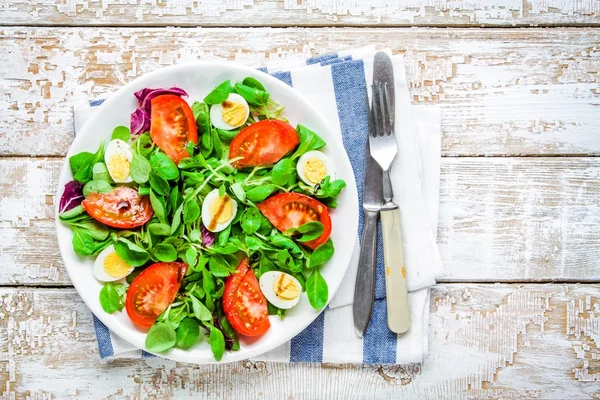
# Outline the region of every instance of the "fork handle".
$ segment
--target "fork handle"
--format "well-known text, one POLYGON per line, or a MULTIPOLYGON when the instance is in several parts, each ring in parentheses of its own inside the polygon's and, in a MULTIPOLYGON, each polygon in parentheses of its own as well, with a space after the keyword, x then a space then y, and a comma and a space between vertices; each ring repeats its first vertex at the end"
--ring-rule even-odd
POLYGON ((386 290, 388 318, 388 326, 391 331, 397 333, 402 333, 407 332, 410 328, 411 324, 406 277, 406 269, 404 263, 402 234, 401 233, 401 223, 399 210, 396 205, 395 208, 384 210, 380 213, 382 222, 385 268, 386 290))

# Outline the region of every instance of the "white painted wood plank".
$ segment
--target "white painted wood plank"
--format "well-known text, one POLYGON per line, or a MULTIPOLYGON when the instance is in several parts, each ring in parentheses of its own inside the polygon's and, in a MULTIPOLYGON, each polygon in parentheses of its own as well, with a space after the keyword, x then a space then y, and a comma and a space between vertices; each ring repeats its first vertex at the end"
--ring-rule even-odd
POLYGON ((440 104, 443 108, 443 154, 449 156, 461 155, 600 154, 600 136, 596 133, 600 122, 600 40, 600 29, 507 30, 503 29, 298 29, 215 29, 5 28, 0 30, 0 107, 5 111, 0 114, 0 155, 65 155, 73 136, 72 106, 108 94, 138 76, 163 66, 199 59, 224 59, 251 65, 290 59, 303 59, 312 55, 358 47, 371 43, 406 54, 411 90, 416 104, 440 104))
MULTIPOLYGON (((600 281, 600 158, 532 158, 442 158, 438 241, 446 273, 444 281, 581 281, 600 281)), ((0 239, 0 284, 47 285, 70 285, 58 251, 53 223, 56 184, 62 163, 61 159, 0 158, 0 239)))
POLYGON ((0 289, 0 379, 2 383, 0 399, 25 398, 108 398, 173 397, 259 399, 300 398, 305 399, 337 399, 341 398, 382 399, 498 398, 591 399, 600 395, 600 363, 599 336, 600 285, 515 285, 453 284, 436 286, 432 293, 430 339, 430 354, 421 365, 384 366, 251 363, 247 362, 216 366, 197 366, 160 359, 99 361, 90 314, 73 289, 0 289))
POLYGON ((85 0, 60 0, 50 2, 46 0, 1 0, 0 5, 3 14, 2 25, 109 25, 258 26, 288 26, 387 25, 402 26, 423 25, 446 26, 519 26, 600 24, 600 7, 596 1, 556 0, 479 0, 465 1, 435 0, 374 0, 366 2, 347 0, 336 1, 324 0, 273 0, 265 1, 243 0, 168 0, 100 0, 92 2, 85 0))

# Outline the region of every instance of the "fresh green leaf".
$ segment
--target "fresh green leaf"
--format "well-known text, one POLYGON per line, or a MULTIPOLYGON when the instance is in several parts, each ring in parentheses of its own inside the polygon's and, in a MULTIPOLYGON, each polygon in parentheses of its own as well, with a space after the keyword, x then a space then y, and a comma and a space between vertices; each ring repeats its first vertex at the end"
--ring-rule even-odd
POLYGON ((220 232, 219 232, 217 240, 218 244, 220 247, 224 247, 227 243, 231 232, 231 224, 230 223, 225 229, 220 232))
POLYGON ((148 229, 151 234, 159 236, 169 236, 170 234, 170 225, 162 223, 152 223, 148 225, 148 229))
POLYGON ((92 193, 108 193, 112 192, 113 188, 107 181, 103 180, 92 180, 85 184, 83 189, 83 193, 85 197, 89 196, 92 193))
POLYGON ((67 211, 66 211, 59 215, 59 218, 65 222, 71 219, 81 215, 86 212, 82 205, 79 205, 75 207, 67 211))
POLYGON ((235 183, 230 186, 230 189, 237 198, 242 202, 244 202, 246 198, 246 193, 243 188, 242 183, 235 183))
POLYGON ((133 180, 134 181, 139 184, 145 183, 149 180, 151 169, 151 165, 147 159, 136 152, 134 152, 130 168, 130 175, 133 180))
POLYGON ((323 264, 331 259, 334 253, 334 247, 330 238, 329 240, 316 248, 313 252, 308 261, 308 267, 311 268, 316 267, 323 264))
POLYGON ((219 361, 221 360, 225 350, 225 342, 223 334, 217 327, 211 326, 210 329, 209 340, 211 347, 215 360, 219 361))
POLYGON ((192 307, 194 314, 195 317, 202 321, 208 321, 212 320, 212 315, 209 309, 199 300, 194 296, 193 295, 188 297, 192 300, 192 307))
POLYGON ((101 305, 104 311, 111 314, 117 311, 121 311, 125 304, 125 295, 128 289, 122 284, 120 283, 106 282, 100 292, 99 297, 101 305))
POLYGON ((129 142, 130 138, 130 130, 128 127, 124 126, 119 126, 115 127, 112 133, 111 140, 119 139, 124 141, 125 142, 129 142))
POLYGON ((159 220, 163 224, 168 225, 166 216, 166 212, 165 207, 162 200, 155 194, 154 190, 150 190, 150 198, 152 209, 153 207, 154 214, 159 220))
POLYGON ((197 202, 193 200, 186 202, 184 204, 183 216, 184 214, 184 223, 189 225, 195 222, 200 216, 201 211, 199 206, 197 202))
POLYGON ((196 342, 200 334, 199 324, 192 318, 187 317, 182 320, 176 330, 176 347, 184 349, 188 349, 193 346, 196 342))
POLYGON ((149 196, 151 188, 148 186, 139 186, 138 190, 138 194, 141 196, 149 196))
POLYGON ((316 239, 322 235, 324 231, 324 227, 322 223, 318 221, 312 221, 304 224, 297 228, 291 228, 285 231, 283 234, 303 243, 316 239))
POLYGON ((195 145, 194 142, 191 141, 190 140, 186 146, 186 149, 189 156, 192 157, 194 156, 195 145))
POLYGON ((294 259, 288 251, 284 250, 280 250, 275 253, 275 258, 278 267, 292 272, 299 272, 302 268, 302 263, 296 263, 294 259))
POLYGON ((119 240, 114 244, 115 250, 120 257, 126 262, 130 265, 135 267, 143 265, 149 260, 150 256, 147 251, 143 249, 134 243, 124 238, 119 238, 119 240))
POLYGON ((169 323, 161 322, 156 322, 150 329, 146 337, 145 346, 148 351, 155 352, 163 352, 175 346, 177 339, 175 329, 169 323))
POLYGON ((80 153, 71 157, 69 161, 70 163, 71 169, 74 175, 74 180, 78 181, 82 183, 86 183, 92 179, 93 175, 93 166, 97 163, 103 160, 104 154, 104 140, 102 140, 99 147, 98 151, 94 154, 86 152, 80 153), (73 172, 74 168, 76 172, 73 172))
POLYGON ((255 203, 259 203, 263 201, 278 189, 275 184, 266 184, 264 185, 258 186, 246 191, 246 198, 251 201, 255 203))
POLYGON ((261 248, 261 243, 256 237, 252 236, 246 236, 245 243, 246 241, 246 245, 250 250, 255 251, 261 248))
POLYGON ((237 246, 232 243, 227 243, 225 246, 221 247, 213 247, 209 250, 218 254, 227 255, 234 254, 239 250, 237 246))
POLYGON ((261 220, 262 216, 259 210, 253 207, 248 207, 244 212, 241 217, 240 223, 243 230, 248 234, 252 234, 256 232, 260 227, 262 222, 261 220))
POLYGON ((219 85, 204 98, 204 103, 211 105, 218 104, 224 102, 228 98, 229 94, 234 91, 230 81, 228 80, 219 85))
POLYGON ((170 244, 161 243, 153 247, 153 252, 154 256, 160 261, 165 262, 174 262, 177 258, 177 252, 174 246, 170 244))
POLYGON ((200 135, 200 152, 202 156, 207 157, 212 153, 214 146, 213 136, 210 127, 208 129, 200 135))
POLYGON ((103 162, 98 162, 93 166, 92 171, 92 180, 105 181, 111 184, 112 180, 112 179, 108 171, 106 164, 103 162))
POLYGON ((174 212, 173 214, 171 228, 171 235, 175 235, 175 234, 180 226, 181 222, 181 217, 183 210, 184 204, 182 203, 174 212))
POLYGON ((295 153, 293 154, 292 159, 296 159, 306 152, 324 147, 327 143, 322 139, 314 132, 307 128, 302 125, 297 125, 296 131, 297 131, 300 141, 300 143, 295 153))
POLYGON ((225 185, 221 185, 218 190, 218 193, 219 197, 223 197, 224 196, 226 192, 226 188, 225 185))
POLYGON ((327 304, 328 296, 328 288, 327 284, 325 280, 320 273, 319 268, 315 268, 312 273, 309 277, 306 282, 306 291, 308 299, 311 305, 315 309, 319 309, 323 308, 327 304))
POLYGON ((151 154, 155 147, 150 136, 148 132, 141 134, 133 143, 132 147, 140 156, 146 157, 151 154))
POLYGON ((271 180, 274 184, 279 185, 286 185, 294 175, 296 171, 296 166, 294 162, 289 158, 284 158, 277 162, 274 166, 272 170, 271 176, 271 180))
POLYGON ((241 130, 241 128, 236 129, 232 130, 229 131, 216 128, 215 129, 215 130, 220 140, 227 143, 231 142, 237 135, 241 130))
POLYGON ((107 227, 103 224, 88 217, 80 220, 67 222, 73 227, 76 227, 80 229, 85 230, 94 240, 101 241, 105 240, 109 236, 109 231, 107 227))
POLYGON ((176 164, 174 163, 172 159, 162 152, 156 152, 150 159, 149 163, 154 173, 166 180, 177 180, 179 177, 179 171, 176 164))
POLYGON ((214 293, 216 288, 215 283, 210 272, 207 270, 203 270, 202 272, 202 276, 203 288, 208 296, 214 293))
POLYGON ((242 85, 243 84, 250 87, 266 92, 266 90, 262 83, 256 79, 252 77, 247 77, 242 81, 242 85))
POLYGON ((197 261, 198 253, 196 249, 192 247, 190 247, 186 250, 185 255, 185 259, 188 264, 190 269, 194 269, 195 265, 196 267, 197 261))
POLYGON ((218 277, 226 277, 230 275, 230 273, 222 257, 218 256, 214 256, 209 259, 209 269, 213 276, 218 277))
POLYGON ((201 231, 197 229, 195 229, 190 232, 189 237, 192 242, 199 242, 201 238, 201 231))
POLYGON ((231 349, 232 351, 236 351, 240 349, 239 342, 237 336, 237 334, 227 319, 226 316, 222 315, 219 321, 223 332, 223 333, 233 340, 233 345, 232 343, 231 349))
POLYGON ((234 88, 236 92, 240 95, 250 104, 256 106, 267 106, 270 96, 268 92, 240 83, 236 83, 234 88))
POLYGON ((164 178, 152 171, 149 176, 150 185, 155 192, 161 195, 166 196, 170 196, 170 187, 168 182, 164 178))
POLYGON ((95 249, 95 242, 93 238, 87 230, 77 227, 73 227, 73 238, 72 242, 74 250, 78 255, 84 256, 88 256, 93 254, 95 249))
POLYGON ((291 252, 294 255, 298 257, 302 256, 304 254, 301 248, 291 239, 275 231, 269 236, 269 241, 272 245, 280 248, 284 248, 291 252))
POLYGON ((277 270, 272 262, 267 256, 263 254, 260 259, 259 264, 259 266, 257 276, 258 280, 265 273, 269 271, 272 271, 277 270))

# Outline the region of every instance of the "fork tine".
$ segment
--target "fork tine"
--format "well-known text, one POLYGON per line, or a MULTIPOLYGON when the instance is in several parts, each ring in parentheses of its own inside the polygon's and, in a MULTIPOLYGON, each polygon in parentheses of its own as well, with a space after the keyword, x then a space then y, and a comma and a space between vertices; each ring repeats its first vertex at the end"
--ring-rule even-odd
POLYGON ((374 83, 372 86, 372 106, 373 116, 375 127, 374 137, 380 136, 382 131, 382 127, 381 125, 382 121, 381 116, 381 111, 380 104, 378 100, 379 96, 379 88, 374 83))
POLYGON ((390 134, 389 128, 387 125, 386 120, 388 119, 387 116, 389 114, 389 110, 386 110, 386 104, 384 101, 384 95, 381 83, 378 86, 378 100, 379 108, 381 112, 380 118, 381 130, 381 136, 386 136, 390 134))
POLYGON ((384 95, 386 104, 387 118, 389 125, 389 131, 388 135, 391 135, 394 131, 394 125, 395 121, 394 121, 390 111, 391 110, 391 106, 387 82, 386 82, 384 86, 384 95))

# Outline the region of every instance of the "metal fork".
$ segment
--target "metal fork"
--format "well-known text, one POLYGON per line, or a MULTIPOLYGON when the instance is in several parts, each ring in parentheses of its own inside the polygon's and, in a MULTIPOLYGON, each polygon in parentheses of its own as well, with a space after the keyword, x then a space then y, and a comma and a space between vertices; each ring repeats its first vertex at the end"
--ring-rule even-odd
POLYGON ((404 263, 401 223, 399 208, 393 201, 393 191, 390 179, 390 167, 398 152, 395 134, 395 103, 393 97, 393 88, 388 88, 387 82, 375 82, 373 86, 372 99, 375 128, 374 132, 369 139, 370 151, 372 156, 383 169, 383 197, 385 202, 381 209, 380 214, 382 222, 385 267, 388 322, 389 329, 396 333, 403 333, 409 330, 411 323, 406 280, 406 269, 404 263))

